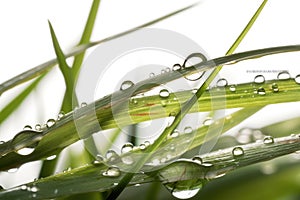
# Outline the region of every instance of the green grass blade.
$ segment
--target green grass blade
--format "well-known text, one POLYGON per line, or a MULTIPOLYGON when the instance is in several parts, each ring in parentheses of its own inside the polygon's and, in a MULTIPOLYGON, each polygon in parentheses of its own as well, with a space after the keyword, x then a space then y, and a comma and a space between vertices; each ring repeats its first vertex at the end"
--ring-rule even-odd
POLYGON ((300 117, 295 117, 297 118, 294 118, 276 123, 260 128, 263 134, 270 135, 278 137, 280 136, 284 136, 292 134, 298 134, 300 131, 300 117))
MULTIPOLYGON (((0 95, 6 91, 20 84, 30 80, 48 71, 56 64, 57 64, 57 60, 56 59, 52 59, 29 70, 6 81, 0 85, 0 95)), ((101 40, 84 45, 81 45, 69 53, 64 56, 67 58, 77 55, 85 51, 89 48, 97 45, 123 36, 131 33, 140 29, 154 24, 180 13, 193 7, 197 5, 198 4, 194 4, 189 6, 173 12, 168 14, 164 16, 151 21, 133 28, 117 34, 101 40)))
POLYGON ((27 87, 17 96, 0 111, 0 124, 4 122, 21 104, 26 98, 33 90, 39 83, 46 74, 43 75, 39 77, 32 83, 27 87))

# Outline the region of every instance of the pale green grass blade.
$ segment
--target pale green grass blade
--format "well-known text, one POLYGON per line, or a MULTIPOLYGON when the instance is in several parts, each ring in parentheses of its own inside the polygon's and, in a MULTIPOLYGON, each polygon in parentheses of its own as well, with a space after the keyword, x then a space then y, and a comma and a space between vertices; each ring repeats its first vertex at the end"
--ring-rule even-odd
POLYGON ((300 132, 300 117, 295 117, 297 118, 294 118, 276 123, 260 128, 260 129, 264 134, 269 135, 276 136, 276 137, 280 136, 284 136, 292 134, 296 134, 300 132))
MULTIPOLYGON (((211 163, 212 167, 205 167, 197 163, 190 160, 182 161, 176 161, 162 169, 148 174, 136 174, 129 185, 140 184, 154 181, 158 179, 163 183, 166 183, 194 179, 204 179, 208 173, 214 174, 227 173, 233 170, 253 164, 276 158, 285 155, 292 153, 300 149, 300 141, 299 137, 287 136, 289 137, 276 138, 272 144, 264 144, 263 141, 238 146, 243 149, 243 155, 237 158, 232 153, 233 147, 209 153, 201 156, 206 163, 211 163), (173 167, 177 168, 184 167, 187 172, 184 177, 180 175, 177 170, 173 170, 173 167)), ((33 193, 31 190, 23 189, 25 186, 0 191, 0 198, 9 200, 12 199, 28 199, 35 193, 35 199, 43 199, 60 197, 68 195, 76 194, 94 191, 98 191, 103 192, 111 189, 114 187, 114 183, 118 182, 124 177, 125 173, 121 171, 119 175, 113 177, 103 176, 102 174, 107 170, 107 166, 102 163, 98 163, 74 169, 67 172, 42 179, 26 184, 26 187, 30 188, 34 186, 38 188, 38 191, 33 193)))
MULTIPOLYGON (((179 10, 175 11, 164 16, 151 21, 133 28, 117 34, 101 40, 84 45, 79 46, 69 53, 64 56, 67 58, 78 55, 83 52, 89 48, 95 46, 104 42, 107 42, 113 39, 115 39, 131 33, 140 29, 154 24, 173 16, 191 8, 197 5, 198 4, 195 4, 188 6, 179 10)), ((52 59, 29 70, 6 81, 0 85, 0 95, 6 91, 20 84, 30 80, 48 71, 56 64, 57 64, 57 60, 56 59, 52 59)))

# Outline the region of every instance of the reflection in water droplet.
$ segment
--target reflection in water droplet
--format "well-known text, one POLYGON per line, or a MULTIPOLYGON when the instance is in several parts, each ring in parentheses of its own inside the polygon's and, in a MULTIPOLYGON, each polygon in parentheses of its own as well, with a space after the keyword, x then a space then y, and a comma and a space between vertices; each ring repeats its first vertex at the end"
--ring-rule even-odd
POLYGON ((133 147, 133 144, 131 143, 126 143, 122 146, 121 151, 122 154, 125 153, 132 151, 133 147))
POLYGON ((163 68, 161 71, 161 74, 167 73, 166 72, 163 68))
POLYGON ((22 131, 15 136, 12 140, 11 143, 12 147, 15 151, 17 153, 21 155, 28 155, 32 153, 40 140, 41 140, 42 136, 42 134, 43 133, 30 130, 25 130, 27 131, 22 131))
POLYGON ((181 65, 179 64, 174 64, 172 68, 173 71, 176 71, 181 70, 181 65))
POLYGON ((170 94, 168 90, 166 89, 162 89, 161 91, 160 89, 159 96, 162 98, 168 98, 170 94))
POLYGON ((244 155, 244 151, 242 147, 235 147, 234 149, 233 147, 232 153, 234 157, 238 157, 244 155))
POLYGON ((34 187, 31 187, 30 191, 35 193, 36 192, 39 190, 36 186, 32 186, 34 187))
POLYGON ((261 95, 262 96, 266 94, 265 89, 262 87, 261 87, 257 90, 257 94, 261 95))
POLYGON ((258 75, 254 78, 254 82, 258 84, 264 83, 265 81, 265 77, 262 75, 258 75))
POLYGON ((129 80, 125 81, 121 84, 120 90, 123 91, 129 89, 130 88, 135 84, 131 81, 129 80))
POLYGON ((37 131, 41 131, 42 130, 42 126, 40 124, 36 124, 35 127, 36 132, 37 131))
POLYGON ((275 83, 273 83, 272 86, 272 91, 276 93, 277 92, 279 91, 278 85, 275 83))
POLYGON ((283 71, 279 73, 277 77, 279 80, 285 80, 290 78, 290 75, 288 71, 283 71))
POLYGON ((233 85, 232 84, 229 88, 229 89, 231 92, 235 92, 236 91, 236 87, 233 85))
POLYGON ((119 168, 117 167, 111 166, 113 167, 109 167, 106 171, 102 173, 103 176, 112 177, 118 177, 120 174, 121 173, 119 168))
POLYGON ((202 158, 200 156, 196 156, 192 158, 193 161, 199 163, 197 164, 202 164, 203 162, 202 158))
POLYGON ((224 87, 228 85, 228 83, 226 79, 222 78, 217 81, 217 86, 220 87, 224 87))
POLYGON ((298 84, 300 84, 300 74, 295 77, 295 82, 298 84))
POLYGON ((46 124, 48 128, 53 127, 51 126, 55 125, 56 121, 53 119, 49 119, 46 124))
POLYGON ((16 151, 16 153, 18 153, 20 155, 28 155, 32 153, 35 149, 36 148, 29 148, 31 147, 28 148, 24 147, 26 148, 22 148, 16 151))
POLYGON ((32 130, 32 127, 29 125, 25 125, 27 126, 24 126, 23 130, 32 130))
POLYGON ((266 136, 263 141, 265 145, 266 144, 273 144, 274 142, 274 138, 271 136, 266 136))

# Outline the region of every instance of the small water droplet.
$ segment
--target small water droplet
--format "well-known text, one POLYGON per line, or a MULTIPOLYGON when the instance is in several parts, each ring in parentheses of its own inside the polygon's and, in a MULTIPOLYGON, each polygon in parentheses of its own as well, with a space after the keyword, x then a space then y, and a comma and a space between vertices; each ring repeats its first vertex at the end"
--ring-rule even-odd
POLYGON ((146 144, 143 143, 139 145, 139 147, 141 150, 145 150, 146 148, 146 144))
POLYGON ((56 121, 53 119, 49 119, 46 124, 48 128, 53 127, 51 126, 55 125, 56 121))
POLYGON ((277 75, 277 78, 280 80, 285 80, 290 78, 290 75, 288 71, 283 71, 281 72, 277 75))
POLYGON ((180 181, 172 183, 169 183, 165 184, 165 187, 170 191, 173 196, 179 199, 188 199, 194 197, 200 190, 203 186, 202 180, 200 179, 196 180, 186 181, 180 181))
POLYGON ((118 177, 121 173, 119 168, 117 167, 111 166, 113 167, 109 167, 106 171, 102 173, 103 176, 112 177, 118 177))
POLYGON ((226 79, 222 78, 218 80, 216 84, 217 84, 218 87, 224 87, 228 85, 228 83, 226 79))
POLYGON ((181 65, 177 63, 178 64, 174 64, 172 68, 173 71, 176 71, 181 70, 181 65))
POLYGON ((32 127, 29 125, 25 125, 27 126, 24 126, 23 130, 32 130, 32 127))
POLYGON ((199 164, 202 164, 203 162, 202 158, 200 156, 196 156, 192 158, 193 161, 199 164))
POLYGON ((151 143, 149 141, 145 141, 144 143, 146 146, 147 148, 151 143))
POLYGON ((57 120, 61 120, 65 115, 64 111, 60 111, 58 115, 57 120))
POLYGON ((23 185, 19 188, 22 190, 27 190, 27 186, 25 185, 23 185))
POLYGON ((130 88, 135 84, 131 81, 129 80, 125 81, 121 84, 120 90, 123 91, 129 89, 130 88))
POLYGON ((170 135, 171 138, 175 138, 179 136, 180 134, 180 133, 176 128, 170 135))
POLYGON ((206 118, 203 122, 203 125, 206 126, 208 126, 212 124, 213 123, 213 119, 210 117, 206 118))
POLYGON ((149 75, 150 79, 151 78, 155 76, 155 73, 151 72, 149 75))
POLYGON ((137 187, 141 186, 141 184, 136 184, 133 186, 137 187))
POLYGON ((262 75, 257 75, 256 77, 255 75, 254 81, 255 83, 260 84, 264 83, 265 81, 265 77, 262 75))
POLYGON ((158 158, 154 158, 151 163, 153 166, 157 166, 160 165, 160 160, 158 158))
POLYGON ((300 84, 300 74, 295 77, 295 82, 298 84, 300 84))
POLYGON ((86 107, 87 105, 87 103, 86 102, 82 102, 81 105, 81 107, 86 107))
POLYGON ((168 98, 170 94, 168 90, 166 89, 162 89, 161 91, 160 89, 159 96, 162 98, 168 98))
POLYGON ((58 194, 58 189, 55 189, 54 192, 54 194, 58 194))
POLYGON ((192 127, 188 126, 184 128, 184 132, 185 134, 189 134, 193 132, 193 131, 192 127))
POLYGON ((133 144, 131 143, 126 143, 122 146, 121 151, 122 154, 132 151, 133 148, 133 144))
POLYGON ((42 129, 41 125, 40 124, 36 124, 35 127, 36 132, 37 131, 41 131, 42 129))
POLYGON ((271 136, 266 136, 263 141, 264 144, 273 144, 274 142, 274 138, 271 136))
POLYGON ((258 94, 262 96, 266 94, 265 89, 263 87, 259 87, 261 88, 258 88, 257 93, 258 94))
POLYGON ((11 144, 15 151, 16 152, 21 155, 28 155, 32 153, 40 140, 41 140, 42 136, 42 134, 43 133, 30 130, 25 130, 27 131, 22 131, 19 133, 12 139, 11 144))
POLYGON ((35 193, 36 192, 39 190, 36 186, 32 186, 34 187, 31 187, 30 191, 35 193))
POLYGON ((99 154, 96 155, 96 160, 100 162, 103 162, 104 160, 103 156, 99 154))
POLYGON ((232 153, 234 157, 238 157, 244 155, 244 151, 242 147, 234 147, 232 151, 232 153))
POLYGON ((277 84, 275 83, 273 83, 272 86, 272 91, 276 93, 277 92, 279 91, 279 88, 277 84))
POLYGON ((166 72, 163 68, 161 71, 161 74, 167 73, 166 72))
POLYGON ((119 156, 114 150, 108 150, 105 157, 106 157, 107 161, 110 161, 108 162, 116 160, 119 156))
POLYGON ((229 87, 229 89, 231 92, 235 92, 236 90, 236 86, 232 85, 229 87))
POLYGON ((57 156, 58 155, 54 155, 47 157, 46 160, 54 160, 57 156))

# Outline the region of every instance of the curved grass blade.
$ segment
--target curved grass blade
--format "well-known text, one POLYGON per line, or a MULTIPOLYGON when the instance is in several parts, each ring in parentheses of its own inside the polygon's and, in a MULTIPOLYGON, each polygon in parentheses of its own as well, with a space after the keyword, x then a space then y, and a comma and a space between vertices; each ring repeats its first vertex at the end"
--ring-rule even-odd
MULTIPOLYGON (((78 55, 79 54, 83 52, 89 48, 97 45, 123 36, 131 33, 140 29, 154 24, 180 13, 193 7, 197 5, 198 4, 193 4, 191 5, 183 8, 156 19, 128 30, 98 41, 87 44, 81 45, 76 48, 65 56, 67 58, 78 55)), ((20 84, 30 80, 48 71, 56 64, 57 64, 57 60, 56 59, 52 59, 29 70, 6 81, 0 85, 0 95, 6 91, 20 84)))

